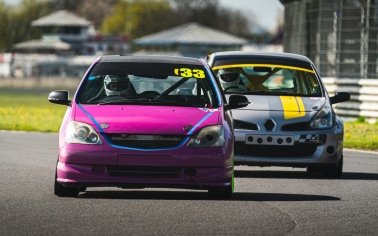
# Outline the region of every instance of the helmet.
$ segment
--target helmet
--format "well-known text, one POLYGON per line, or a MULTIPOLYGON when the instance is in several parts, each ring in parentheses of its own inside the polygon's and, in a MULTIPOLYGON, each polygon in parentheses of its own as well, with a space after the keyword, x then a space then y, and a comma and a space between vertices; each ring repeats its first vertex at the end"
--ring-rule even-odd
POLYGON ((108 96, 114 95, 118 95, 125 94, 126 95, 131 93, 130 86, 130 81, 128 76, 108 75, 107 75, 104 80, 104 88, 107 95, 108 96))
POLYGON ((236 68, 231 68, 227 69, 219 69, 218 72, 218 77, 221 85, 223 89, 226 89, 230 87, 234 87, 239 85, 240 81, 240 77, 239 70, 236 68))

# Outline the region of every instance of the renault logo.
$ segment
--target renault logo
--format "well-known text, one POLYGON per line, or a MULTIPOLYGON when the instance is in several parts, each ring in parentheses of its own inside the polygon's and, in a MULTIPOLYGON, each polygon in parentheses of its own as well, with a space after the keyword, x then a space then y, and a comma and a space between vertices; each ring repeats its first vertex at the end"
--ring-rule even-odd
POLYGON ((275 123, 272 119, 268 119, 264 124, 265 129, 268 131, 272 131, 274 128, 276 124, 275 123))

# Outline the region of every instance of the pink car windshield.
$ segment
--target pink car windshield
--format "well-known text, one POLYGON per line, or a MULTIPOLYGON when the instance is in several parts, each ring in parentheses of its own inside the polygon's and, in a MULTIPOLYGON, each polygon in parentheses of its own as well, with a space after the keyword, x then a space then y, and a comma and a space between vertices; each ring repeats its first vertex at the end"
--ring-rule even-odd
POLYGON ((114 63, 100 63, 95 65, 91 72, 83 82, 79 91, 77 102, 81 104, 144 104, 182 106, 203 107, 219 107, 219 100, 214 81, 210 76, 206 68, 201 65, 168 64, 160 63, 126 63, 118 64, 114 63))

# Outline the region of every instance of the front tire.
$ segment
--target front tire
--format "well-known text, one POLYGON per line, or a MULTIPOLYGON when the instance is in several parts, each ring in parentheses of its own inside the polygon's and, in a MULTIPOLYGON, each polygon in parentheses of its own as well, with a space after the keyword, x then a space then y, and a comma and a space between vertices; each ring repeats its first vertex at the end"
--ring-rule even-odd
POLYGON ((340 178, 342 177, 343 163, 343 155, 342 155, 340 160, 337 166, 335 168, 334 166, 330 167, 326 167, 321 170, 322 176, 326 178, 334 178, 332 179, 340 178))
POLYGON ((79 193, 79 188, 69 187, 65 187, 57 181, 57 173, 55 173, 54 193, 56 196, 63 197, 77 197, 79 193))
POLYGON ((209 189, 208 192, 210 198, 215 199, 232 199, 233 193, 232 187, 231 185, 229 186, 219 188, 209 189))

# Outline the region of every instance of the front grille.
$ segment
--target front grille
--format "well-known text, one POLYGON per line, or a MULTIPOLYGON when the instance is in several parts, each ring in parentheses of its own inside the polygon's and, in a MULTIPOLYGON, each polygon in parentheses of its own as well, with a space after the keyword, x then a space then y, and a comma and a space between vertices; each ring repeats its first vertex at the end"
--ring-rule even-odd
POLYGON ((114 177, 135 178, 178 178, 182 171, 182 167, 170 167, 142 166, 124 166, 114 165, 110 165, 106 167, 109 175, 114 177))
POLYGON ((309 130, 310 124, 310 122, 299 122, 297 123, 287 124, 282 126, 281 129, 283 131, 305 131, 309 130))
POLYGON ((258 126, 256 124, 252 123, 250 123, 238 120, 234 120, 234 128, 237 129, 255 130, 257 131, 258 130, 258 126))
POLYGON ((240 155, 247 155, 263 157, 291 157, 310 156, 314 154, 319 144, 307 143, 300 144, 296 144, 292 146, 274 145, 247 145, 243 142, 235 142, 235 146, 234 153, 240 155))
POLYGON ((115 134, 105 134, 108 138, 112 144, 120 146, 135 148, 149 149, 162 148, 169 148, 178 146, 184 138, 184 136, 170 135, 137 135, 115 134))

